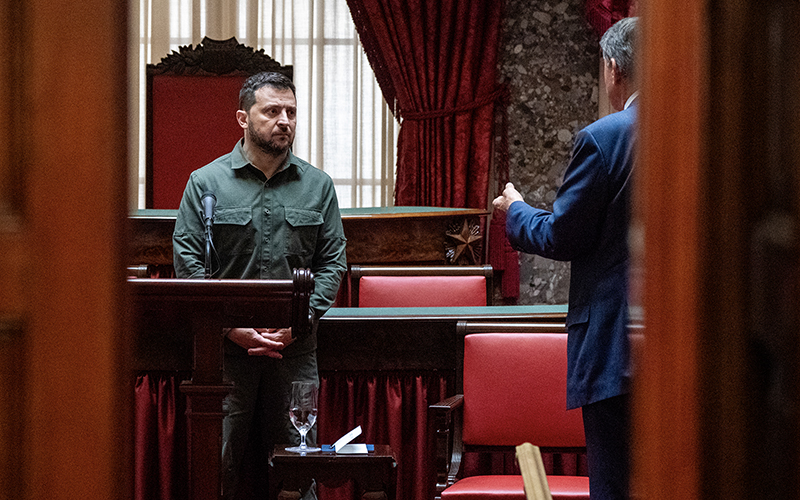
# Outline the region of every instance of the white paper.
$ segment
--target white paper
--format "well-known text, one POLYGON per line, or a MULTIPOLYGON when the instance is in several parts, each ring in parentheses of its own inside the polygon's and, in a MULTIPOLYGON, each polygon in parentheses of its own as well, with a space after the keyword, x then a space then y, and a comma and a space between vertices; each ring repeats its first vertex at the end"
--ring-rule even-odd
POLYGON ((349 445, 350 442, 362 433, 361 425, 358 425, 357 427, 347 433, 334 443, 333 448, 336 453, 367 453, 366 446, 367 445, 363 445, 363 451, 340 451, 347 446, 358 447, 355 445, 349 445))
POLYGON ((343 454, 367 454, 368 452, 367 445, 363 443, 352 443, 343 446, 336 451, 336 453, 343 454))

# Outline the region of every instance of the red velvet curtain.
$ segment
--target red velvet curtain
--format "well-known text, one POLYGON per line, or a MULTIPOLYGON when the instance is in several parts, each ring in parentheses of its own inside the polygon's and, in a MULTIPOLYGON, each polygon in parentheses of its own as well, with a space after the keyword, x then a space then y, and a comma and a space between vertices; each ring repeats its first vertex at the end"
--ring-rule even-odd
POLYGON ((347 0, 363 46, 385 98, 395 109, 395 116, 401 120, 397 151, 396 205, 483 208, 487 207, 495 104, 505 91, 497 83, 497 61, 504 2, 495 0, 347 0))
POLYGON ((588 21, 592 26, 599 39, 608 28, 621 19, 630 16, 637 16, 637 0, 586 0, 584 8, 586 17, 588 21))
POLYGON ((186 438, 185 397, 179 393, 178 387, 182 379, 189 378, 188 374, 182 376, 174 373, 150 372, 141 374, 136 378, 134 398, 135 418, 135 479, 134 500, 188 500, 187 442, 186 438))
MULTIPOLYGON (((350 372, 321 373, 318 425, 318 440, 322 443, 332 443, 344 434, 358 425, 362 425, 362 434, 355 442, 391 445, 398 463, 397 498, 403 500, 429 500, 429 489, 433 467, 429 444, 427 407, 445 398, 447 391, 447 379, 443 373, 435 372, 350 372)), ((352 492, 346 489, 335 491, 320 488, 320 498, 324 500, 343 499, 352 500, 352 492)))

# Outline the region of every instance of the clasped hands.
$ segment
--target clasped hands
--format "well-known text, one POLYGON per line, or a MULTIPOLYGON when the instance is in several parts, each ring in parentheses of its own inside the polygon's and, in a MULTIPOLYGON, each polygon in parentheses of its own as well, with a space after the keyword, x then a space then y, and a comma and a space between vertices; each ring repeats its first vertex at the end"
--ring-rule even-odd
POLYGON ((285 328, 281 329, 273 328, 233 328, 227 333, 227 337, 236 344, 248 350, 248 355, 261 356, 266 356, 278 359, 282 358, 281 350, 293 343, 295 339, 292 335, 291 328, 285 328))

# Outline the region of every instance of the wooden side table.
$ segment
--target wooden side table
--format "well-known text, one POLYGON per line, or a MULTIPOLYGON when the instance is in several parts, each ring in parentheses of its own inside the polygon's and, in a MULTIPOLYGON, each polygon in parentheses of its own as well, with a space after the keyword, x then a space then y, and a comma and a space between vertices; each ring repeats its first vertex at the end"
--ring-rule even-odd
POLYGON ((284 450, 291 445, 276 445, 269 462, 270 469, 269 476, 271 498, 278 498, 284 500, 299 499, 301 490, 305 491, 313 479, 319 484, 331 487, 340 486, 350 479, 354 481, 355 490, 364 500, 395 500, 397 484, 397 463, 390 445, 375 445, 374 450, 364 454, 340 454, 324 451, 302 455, 284 450))

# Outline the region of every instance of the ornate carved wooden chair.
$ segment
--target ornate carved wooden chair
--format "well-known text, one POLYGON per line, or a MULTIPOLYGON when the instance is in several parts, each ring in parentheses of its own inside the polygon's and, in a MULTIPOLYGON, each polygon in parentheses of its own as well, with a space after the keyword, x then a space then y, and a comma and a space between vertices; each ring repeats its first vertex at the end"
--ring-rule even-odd
POLYGON ((354 266, 350 269, 351 285, 351 306, 356 307, 410 307, 481 306, 492 305, 493 286, 492 281, 493 272, 491 265, 473 266, 354 266))
MULTIPOLYGON (((491 498, 498 500, 526 500, 522 475, 489 475, 462 477, 461 460, 463 453, 476 452, 514 451, 516 446, 528 442, 547 452, 573 452, 585 450, 581 410, 566 411, 566 333, 526 333, 546 331, 547 326, 539 324, 509 324, 503 327, 492 326, 498 333, 480 333, 464 335, 463 392, 431 406, 429 415, 434 427, 435 442, 436 485, 432 485, 435 497, 444 500, 459 500, 491 498)), ((547 479, 553 499, 589 499, 589 477, 548 475, 547 479)))
POLYGON ((222 41, 205 38, 196 46, 183 46, 165 57, 157 64, 147 66, 146 208, 177 209, 190 172, 232 150, 236 141, 242 137, 242 131, 236 121, 235 113, 238 108, 238 94, 242 84, 247 77, 262 71, 276 71, 292 78, 292 67, 282 65, 263 52, 242 45, 234 38, 222 41))

